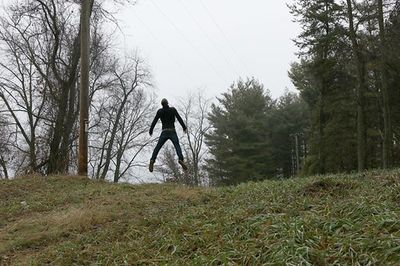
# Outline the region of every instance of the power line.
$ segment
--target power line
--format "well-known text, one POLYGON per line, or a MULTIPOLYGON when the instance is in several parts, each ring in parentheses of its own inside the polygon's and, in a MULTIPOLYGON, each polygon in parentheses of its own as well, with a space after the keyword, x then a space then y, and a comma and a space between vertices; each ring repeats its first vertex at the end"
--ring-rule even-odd
POLYGON ((186 36, 166 14, 153 0, 151 0, 152 3, 159 11, 164 17, 171 25, 182 37, 198 54, 204 61, 204 62, 210 66, 210 67, 215 73, 218 78, 222 80, 221 81, 225 82, 225 81, 221 76, 219 72, 208 59, 193 43, 194 42, 190 41, 186 36))
POLYGON ((246 63, 242 59, 239 55, 238 53, 231 44, 231 43, 226 35, 222 29, 219 25, 214 17, 208 8, 204 3, 203 0, 200 0, 200 2, 202 6, 203 7, 213 23, 221 34, 222 36, 230 47, 232 51, 239 60, 249 73, 250 73, 249 69, 246 63))
POLYGON ((157 42, 159 43, 159 44, 166 52, 171 59, 177 65, 188 80, 193 84, 195 84, 193 77, 187 72, 183 66, 176 58, 164 43, 156 36, 148 25, 137 15, 136 11, 134 11, 136 14, 136 18, 142 25, 147 31, 150 36, 157 42))
POLYGON ((237 76, 241 76, 240 75, 236 68, 227 58, 223 52, 219 48, 216 44, 216 43, 209 35, 204 29, 198 21, 199 20, 195 19, 193 15, 186 5, 184 4, 183 0, 179 0, 179 1, 184 8, 187 13, 197 25, 199 28, 203 33, 211 44, 213 45, 215 49, 223 58, 229 67, 231 67, 234 72, 235 72, 237 76))

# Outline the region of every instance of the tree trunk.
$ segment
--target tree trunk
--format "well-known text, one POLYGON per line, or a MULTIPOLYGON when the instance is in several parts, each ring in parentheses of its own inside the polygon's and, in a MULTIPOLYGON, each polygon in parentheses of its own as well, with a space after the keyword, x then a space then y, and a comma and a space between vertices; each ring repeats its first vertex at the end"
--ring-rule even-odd
MULTIPOLYGON (((318 126, 318 174, 324 174, 325 172, 325 158, 326 158, 324 150, 324 135, 325 119, 324 108, 325 104, 324 99, 325 98, 324 91, 324 87, 321 88, 320 97, 319 110, 318 119, 319 117, 318 126)), ((326 85, 321 85, 324 86, 326 85)))
POLYGON ((361 172, 366 169, 366 141, 367 135, 366 137, 365 106, 365 96, 364 94, 366 85, 365 84, 366 66, 363 60, 357 60, 358 62, 357 73, 359 80, 357 91, 357 144, 358 166, 358 171, 361 172))
POLYGON ((383 10, 383 0, 378 0, 378 18, 380 42, 381 56, 382 59, 380 63, 382 84, 381 93, 382 91, 383 107, 384 133, 383 148, 383 168, 390 168, 392 164, 393 137, 391 118, 391 112, 390 99, 388 84, 388 75, 386 67, 387 57, 385 48, 387 47, 386 42, 385 30, 383 10))
POLYGON ((115 140, 118 130, 120 121, 123 114, 123 111, 127 103, 129 96, 132 94, 136 87, 136 84, 135 86, 131 86, 127 92, 125 87, 124 90, 124 97, 120 105, 116 108, 118 108, 114 123, 112 129, 110 137, 110 141, 109 141, 106 153, 106 158, 103 160, 105 161, 102 173, 100 178, 104 180, 105 179, 110 166, 111 161, 112 157, 112 152, 114 145, 115 140))
POLYGON ((58 106, 56 122, 55 121, 53 136, 50 146, 49 164, 48 167, 47 174, 56 174, 64 172, 65 167, 63 162, 62 164, 62 156, 65 156, 65 154, 60 154, 60 148, 64 133, 65 128, 65 119, 67 115, 68 95, 68 88, 64 85, 62 89, 62 93, 61 96, 58 100, 58 106))
POLYGON ((121 167, 123 152, 122 150, 119 150, 117 154, 115 166, 115 169, 113 181, 114 183, 118 183, 119 180, 121 176, 120 175, 121 171, 121 167))
POLYGON ((96 180, 99 180, 100 178, 101 170, 102 170, 104 154, 106 150, 108 134, 110 128, 108 128, 105 134, 101 149, 101 153, 99 157, 100 158, 99 161, 95 175, 94 175, 96 180))
POLYGON ((365 93, 367 85, 366 84, 366 64, 362 53, 361 48, 357 40, 355 27, 354 26, 354 18, 352 4, 351 0, 347 0, 348 13, 349 25, 349 36, 352 43, 353 54, 354 54, 356 60, 358 84, 357 85, 357 148, 358 170, 360 172, 366 170, 366 133, 365 110, 365 93))
MULTIPOLYGON (((81 58, 81 50, 85 55, 89 61, 89 48, 88 46, 84 52, 81 48, 82 29, 80 28, 75 38, 71 53, 71 58, 69 70, 66 80, 59 79, 58 81, 61 86, 61 95, 57 100, 59 108, 58 107, 56 123, 54 127, 53 138, 50 147, 50 152, 48 170, 48 174, 55 173, 63 173, 68 171, 69 164, 70 160, 69 155, 71 151, 72 137, 73 130, 77 117, 77 112, 76 108, 77 104, 77 91, 76 84, 78 76, 79 65, 79 61, 81 58)), ((93 4, 93 0, 89 1, 81 1, 85 5, 84 16, 83 20, 88 22, 91 15, 93 4)), ((88 69, 89 64, 87 63, 87 67, 85 65, 86 59, 80 61, 83 68, 87 68, 86 74, 87 75, 81 75, 81 79, 88 80, 89 76, 88 69)), ((83 163, 86 171, 78 171, 83 175, 87 175, 87 146, 86 148, 86 159, 84 158, 85 163, 83 163)), ((86 117, 83 120, 84 124, 82 130, 85 131, 85 127, 88 115, 88 110, 82 114, 86 117)), ((88 92, 85 97, 80 96, 81 102, 87 102, 88 96, 88 92)), ((89 86, 81 81, 81 90, 89 86)), ((90 39, 87 39, 83 45, 89 46, 90 39)), ((89 104, 83 104, 79 104, 86 110, 89 104)), ((89 35, 89 28, 87 28, 85 34, 89 35)), ((87 138, 86 133, 79 135, 87 138)))
POLYGON ((7 167, 6 163, 3 156, 1 156, 0 159, 0 166, 2 167, 2 171, 4 175, 4 179, 8 180, 9 178, 7 167))
POLYGON ((36 148, 36 140, 35 131, 34 133, 32 129, 31 136, 31 141, 29 144, 29 155, 30 161, 29 170, 32 174, 33 173, 37 171, 37 165, 36 148))
MULTIPOLYGON (((64 172, 68 172, 70 161, 70 157, 73 141, 75 137, 73 130, 77 120, 77 89, 73 82, 67 86, 69 87, 69 95, 68 104, 66 112, 65 123, 64 121, 63 129, 62 140, 60 148, 60 153, 62 157, 60 161, 61 161, 59 168, 64 172)), ((76 69, 78 68, 78 64, 76 64, 76 69)), ((72 74, 75 76, 76 77, 76 74, 72 74)))
POLYGON ((122 112, 126 102, 127 98, 126 95, 123 101, 122 101, 120 106, 117 108, 119 108, 116 116, 112 130, 110 133, 110 138, 106 152, 106 156, 104 160, 105 161, 101 176, 100 178, 103 180, 106 178, 110 165, 112 157, 112 152, 114 145, 115 140, 118 129, 118 126, 121 118, 122 112))

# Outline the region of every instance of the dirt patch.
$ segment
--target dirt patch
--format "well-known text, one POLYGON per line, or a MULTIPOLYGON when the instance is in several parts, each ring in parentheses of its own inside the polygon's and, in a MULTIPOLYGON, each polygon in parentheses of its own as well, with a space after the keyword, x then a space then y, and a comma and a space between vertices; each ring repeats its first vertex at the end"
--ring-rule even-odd
POLYGON ((367 173, 367 177, 382 184, 383 187, 391 187, 400 184, 400 172, 397 170, 393 170, 395 171, 387 171, 371 172, 367 173))
POLYGON ((335 180, 327 179, 322 179, 324 180, 319 180, 307 185, 300 191, 303 196, 316 196, 321 194, 338 195, 345 193, 346 194, 351 190, 352 190, 357 187, 356 184, 352 183, 335 180))

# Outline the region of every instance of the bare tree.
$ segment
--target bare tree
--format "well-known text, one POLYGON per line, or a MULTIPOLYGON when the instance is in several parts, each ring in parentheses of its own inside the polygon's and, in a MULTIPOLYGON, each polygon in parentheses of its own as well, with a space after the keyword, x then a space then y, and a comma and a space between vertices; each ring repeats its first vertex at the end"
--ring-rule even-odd
POLYGON ((367 141, 365 108, 366 110, 366 101, 365 94, 367 90, 367 79, 366 60, 364 52, 364 48, 361 42, 358 38, 354 12, 353 9, 353 3, 351 0, 347 0, 347 14, 349 23, 348 34, 351 42, 357 70, 357 138, 358 167, 359 172, 366 170, 366 149, 367 141))
POLYGON ((18 43, 15 41, 16 37, 9 27, 10 22, 4 19, 0 20, 2 30, 0 32, 0 44, 3 50, 6 60, 0 62, 0 69, 1 73, 0 80, 0 98, 10 119, 15 126, 14 135, 15 141, 11 144, 28 158, 28 165, 25 167, 27 172, 36 172, 42 164, 37 162, 38 128, 43 121, 41 118, 45 111, 45 104, 48 92, 46 82, 37 72, 34 65, 25 55, 18 43))
MULTIPOLYGON (((27 87, 35 93, 42 93, 36 97, 31 95, 32 99, 40 98, 38 106, 36 120, 30 123, 34 126, 38 125, 38 120, 41 116, 47 120, 45 124, 48 142, 50 149, 45 163, 48 173, 61 172, 67 172, 68 161, 65 155, 70 152, 71 138, 77 116, 77 80, 80 56, 79 33, 76 11, 78 6, 70 2, 53 0, 37 0, 13 4, 8 9, 8 16, 2 19, 3 38, 11 42, 16 51, 15 54, 23 60, 27 69, 22 66, 20 68, 35 77, 32 81, 38 83, 27 87)), ((14 67, 8 71, 16 72, 14 67)), ((34 140, 30 140, 33 148, 34 140)), ((29 110, 29 104, 24 103, 29 110)), ((22 76, 20 72, 16 74, 22 76)))
POLYGON ((386 30, 384 18, 384 7, 383 0, 377 0, 377 8, 379 32, 380 46, 381 58, 380 67, 382 82, 382 86, 381 90, 383 103, 383 115, 384 127, 383 150, 383 168, 390 168, 392 164, 393 148, 393 135, 392 120, 390 100, 390 92, 388 74, 388 66, 387 68, 388 58, 387 51, 388 47, 386 37, 386 30))
MULTIPOLYGON (((14 3, 8 6, 4 15, 0 20, 0 43, 3 53, 3 59, 0 63, 0 101, 4 102, 10 122, 14 125, 12 143, 20 158, 16 166, 21 173, 28 172, 54 173, 67 172, 76 165, 74 146, 78 137, 77 124, 78 108, 80 45, 79 15, 80 1, 42 0, 32 0, 30 1, 14 3)), ((91 79, 89 101, 93 98, 94 93, 108 86, 110 82, 109 75, 111 65, 108 61, 110 57, 110 37, 105 35, 102 26, 105 16, 110 16, 101 6, 100 2, 94 5, 92 0, 91 5, 92 14, 91 73, 91 79)))
POLYGON ((91 128, 91 149, 92 159, 91 163, 93 176, 97 179, 105 179, 112 176, 113 181, 117 182, 129 173, 133 167, 138 165, 136 161, 142 150, 151 142, 147 136, 148 127, 147 122, 154 109, 153 102, 146 91, 151 85, 150 81, 151 79, 150 73, 144 63, 136 56, 125 59, 127 60, 122 63, 116 61, 114 70, 112 74, 113 82, 109 84, 109 88, 104 90, 94 101, 92 109, 93 117, 92 119, 96 125, 91 128))
POLYGON ((206 99, 200 91, 195 95, 189 95, 186 100, 182 100, 180 105, 184 118, 189 130, 187 132, 187 142, 185 142, 185 150, 187 153, 188 160, 191 164, 193 184, 197 186, 202 184, 202 179, 204 179, 204 173, 201 173, 201 167, 204 157, 207 152, 204 141, 204 137, 210 128, 207 118, 210 106, 210 99, 206 99))

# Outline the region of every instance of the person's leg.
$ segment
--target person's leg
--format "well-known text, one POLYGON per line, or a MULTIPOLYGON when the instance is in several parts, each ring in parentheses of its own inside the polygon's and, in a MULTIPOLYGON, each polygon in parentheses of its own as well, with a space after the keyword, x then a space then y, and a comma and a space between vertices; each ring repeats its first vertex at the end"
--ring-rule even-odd
POLYGON ((186 164, 184 162, 184 158, 182 152, 182 150, 180 146, 178 137, 176 133, 177 132, 172 132, 170 138, 173 143, 174 146, 177 153, 179 159, 179 163, 185 171, 188 169, 186 164))
POLYGON ((166 132, 162 132, 160 136, 157 144, 153 152, 151 159, 151 161, 155 162, 159 152, 160 151, 162 147, 168 139, 168 136, 164 133, 166 132))
POLYGON ((181 146, 180 146, 178 137, 176 133, 177 132, 171 132, 170 138, 175 148, 177 154, 180 161, 183 161, 184 159, 182 152, 181 146))

